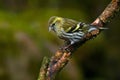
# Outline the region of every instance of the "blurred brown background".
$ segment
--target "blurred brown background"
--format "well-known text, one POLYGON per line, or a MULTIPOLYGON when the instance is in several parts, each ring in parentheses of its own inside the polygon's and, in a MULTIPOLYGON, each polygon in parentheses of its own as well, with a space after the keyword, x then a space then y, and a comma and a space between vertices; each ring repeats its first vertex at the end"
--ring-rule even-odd
MULTIPOLYGON (((52 16, 60 16, 74 19, 83 22, 90 23, 95 20, 96 17, 101 13, 111 0, 99 0, 101 1, 93 0, 0 0, 0 80, 37 80, 37 79, 39 73, 39 69, 41 65, 42 59, 45 56, 51 57, 54 53, 63 43, 60 39, 58 39, 54 33, 48 32, 48 19, 52 16)), ((81 47, 74 53, 72 58, 68 65, 61 71, 56 80, 120 80, 120 15, 116 15, 118 16, 112 20, 112 22, 105 26, 109 28, 109 29, 102 32, 98 37, 94 39, 89 41, 81 47)))

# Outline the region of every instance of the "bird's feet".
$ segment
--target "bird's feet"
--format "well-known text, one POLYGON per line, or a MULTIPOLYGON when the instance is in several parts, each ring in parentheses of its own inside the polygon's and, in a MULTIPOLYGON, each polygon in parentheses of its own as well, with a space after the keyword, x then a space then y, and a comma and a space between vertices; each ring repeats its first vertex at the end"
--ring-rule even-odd
POLYGON ((60 48, 60 50, 64 51, 65 52, 71 52, 72 48, 72 45, 70 43, 69 45, 65 45, 60 48))

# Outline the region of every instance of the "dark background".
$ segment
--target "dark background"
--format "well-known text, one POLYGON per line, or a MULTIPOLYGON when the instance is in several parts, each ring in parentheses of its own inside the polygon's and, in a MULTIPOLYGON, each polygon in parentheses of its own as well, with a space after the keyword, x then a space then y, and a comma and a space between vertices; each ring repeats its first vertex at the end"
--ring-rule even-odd
MULTIPOLYGON (((48 19, 52 16, 58 16, 65 17, 77 20, 82 22, 89 23, 90 23, 96 19, 101 13, 111 0, 99 0, 101 1, 93 0, 0 0, 0 80, 37 80, 38 75, 42 60, 44 56, 48 56, 48 57, 52 56, 59 47, 63 45, 63 41, 59 39, 58 38, 54 33, 50 32, 48 32, 48 19)), ((110 29, 104 31, 96 38, 87 42, 87 43, 82 46, 74 53, 72 58, 69 63, 58 75, 56 80, 120 80, 120 15, 116 15, 118 16, 112 20, 108 25, 105 26, 109 28, 110 29)))

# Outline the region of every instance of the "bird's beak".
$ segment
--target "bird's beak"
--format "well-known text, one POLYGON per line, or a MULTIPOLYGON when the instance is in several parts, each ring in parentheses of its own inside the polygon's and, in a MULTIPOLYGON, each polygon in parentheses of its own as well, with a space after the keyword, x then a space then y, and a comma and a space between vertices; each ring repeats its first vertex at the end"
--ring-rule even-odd
POLYGON ((53 26, 52 26, 49 27, 49 32, 53 30, 54 32, 55 30, 53 26))
POLYGON ((49 29, 49 33, 52 29, 52 28, 50 25, 49 29))

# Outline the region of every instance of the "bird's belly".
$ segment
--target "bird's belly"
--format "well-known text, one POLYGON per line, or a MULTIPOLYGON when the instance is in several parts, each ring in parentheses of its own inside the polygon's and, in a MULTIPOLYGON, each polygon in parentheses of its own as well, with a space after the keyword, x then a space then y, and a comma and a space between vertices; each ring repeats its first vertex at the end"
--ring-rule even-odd
POLYGON ((70 41, 72 43, 79 42, 82 38, 84 35, 84 33, 83 32, 79 32, 69 33, 64 33, 66 32, 63 33, 58 35, 59 37, 60 38, 66 41, 70 41))

